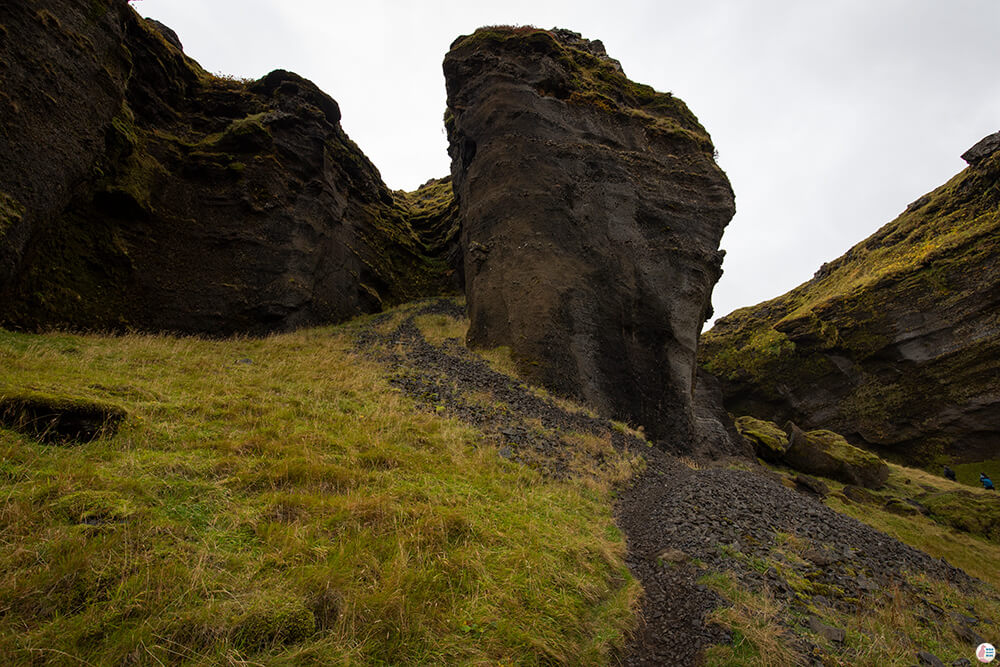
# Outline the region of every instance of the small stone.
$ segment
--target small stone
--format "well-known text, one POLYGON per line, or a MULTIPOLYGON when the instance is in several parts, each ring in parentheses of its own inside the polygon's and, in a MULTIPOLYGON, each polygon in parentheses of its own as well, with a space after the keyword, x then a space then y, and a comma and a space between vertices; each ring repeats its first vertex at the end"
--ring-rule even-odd
POLYGON ((961 658, 956 660, 952 662, 952 667, 971 667, 972 664, 970 660, 966 658, 961 658))
POLYGON ((916 655, 920 665, 931 667, 946 667, 943 662, 934 655, 925 651, 921 651, 916 655))
POLYGON ((664 564, 671 563, 679 563, 687 561, 689 557, 686 553, 678 549, 668 548, 657 554, 656 560, 664 564))
POLYGON ((504 446, 498 452, 500 457, 509 460, 513 457, 513 449, 509 446, 504 446))
POLYGON ((868 592, 873 592, 879 590, 878 584, 874 582, 869 579, 864 575, 859 575, 856 579, 857 586, 862 590, 868 592))
POLYGON ((837 628, 827 625, 814 616, 810 616, 808 621, 810 629, 815 633, 831 641, 838 643, 844 642, 846 638, 846 631, 842 629, 837 628))
POLYGON ((825 567, 830 565, 840 559, 834 554, 832 554, 822 549, 810 548, 802 555, 805 559, 820 567, 825 567))
POLYGON ((965 623, 958 623, 955 628, 955 632, 959 639, 973 646, 977 646, 985 642, 985 639, 965 623))
POLYGON ((827 485, 821 481, 813 477, 802 474, 797 474, 794 479, 797 489, 823 497, 829 493, 829 489, 827 485))

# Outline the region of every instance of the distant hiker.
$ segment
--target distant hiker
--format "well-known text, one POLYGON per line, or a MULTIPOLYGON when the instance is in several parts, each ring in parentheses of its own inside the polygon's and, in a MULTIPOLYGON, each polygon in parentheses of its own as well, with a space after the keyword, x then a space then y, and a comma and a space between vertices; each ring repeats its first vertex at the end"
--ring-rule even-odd
POLYGON ((985 490, 995 490, 994 484, 990 478, 984 473, 980 473, 980 480, 985 490))
POLYGON ((943 474, 945 478, 952 481, 956 481, 956 474, 949 466, 945 465, 943 469, 943 474))

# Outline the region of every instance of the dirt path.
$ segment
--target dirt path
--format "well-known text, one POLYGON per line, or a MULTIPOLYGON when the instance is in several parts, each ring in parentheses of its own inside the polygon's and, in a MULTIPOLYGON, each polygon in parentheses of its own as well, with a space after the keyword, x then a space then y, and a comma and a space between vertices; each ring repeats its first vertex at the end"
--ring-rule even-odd
POLYGON ((496 371, 454 339, 437 346, 427 342, 413 320, 417 315, 434 314, 463 319, 463 308, 445 298, 420 305, 392 327, 387 316, 374 317, 358 332, 358 350, 375 356, 393 368, 392 384, 430 409, 447 412, 478 428, 500 447, 500 455, 532 465, 557 478, 569 474, 569 445, 558 434, 571 431, 609 437, 618 450, 641 454, 646 460, 645 470, 620 491, 615 517, 628 542, 627 564, 644 588, 641 626, 620 661, 626 665, 693 665, 707 646, 730 641, 729 632, 705 620, 712 611, 728 603, 698 580, 709 572, 727 572, 749 590, 769 590, 787 611, 777 622, 802 655, 816 655, 816 647, 794 633, 793 612, 805 613, 805 606, 788 579, 790 573, 808 578, 815 590, 830 591, 811 600, 850 613, 857 611, 857 603, 895 586, 907 586, 901 572, 922 572, 966 586, 973 582, 966 574, 859 522, 830 510, 815 498, 786 488, 747 461, 744 470, 715 467, 696 469, 604 420, 569 410, 531 392, 524 384, 496 371), (786 557, 777 550, 792 538, 806 557, 789 563, 785 574, 759 564, 786 557), (471 398, 488 394, 507 407, 494 410, 471 398))

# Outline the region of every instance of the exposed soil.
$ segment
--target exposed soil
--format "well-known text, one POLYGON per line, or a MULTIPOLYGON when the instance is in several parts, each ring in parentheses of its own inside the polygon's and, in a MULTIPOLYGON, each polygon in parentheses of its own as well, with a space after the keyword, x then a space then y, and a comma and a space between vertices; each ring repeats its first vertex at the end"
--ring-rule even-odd
MULTIPOLYGON (((496 371, 453 338, 437 346, 424 339, 413 318, 422 314, 440 314, 459 319, 465 316, 462 307, 442 298, 411 309, 395 327, 387 314, 370 319, 357 334, 357 347, 394 368, 391 383, 432 411, 449 413, 480 429, 498 447, 500 456, 529 464, 556 478, 568 476, 571 445, 559 435, 572 432, 609 436, 616 449, 643 455, 646 468, 619 492, 615 516, 628 541, 627 565, 643 585, 642 623, 620 660, 623 665, 694 665, 708 646, 731 640, 728 631, 705 620, 710 612, 729 603, 698 580, 709 572, 731 571, 738 583, 753 590, 767 589, 786 608, 781 623, 804 659, 820 665, 821 651, 798 632, 807 610, 788 575, 811 582, 808 600, 815 605, 826 605, 849 613, 895 586, 906 588, 905 573, 923 573, 968 588, 977 583, 962 571, 824 506, 815 496, 788 489, 764 469, 746 460, 737 462, 742 469, 715 467, 699 469, 600 418, 565 409, 514 379, 496 371), (805 548, 804 559, 789 560, 777 549, 791 538, 805 548), (489 394, 504 410, 474 399, 489 394), (765 560, 783 562, 782 571, 759 565, 765 560)), ((948 620, 973 626, 978 620, 972 616, 948 620)))

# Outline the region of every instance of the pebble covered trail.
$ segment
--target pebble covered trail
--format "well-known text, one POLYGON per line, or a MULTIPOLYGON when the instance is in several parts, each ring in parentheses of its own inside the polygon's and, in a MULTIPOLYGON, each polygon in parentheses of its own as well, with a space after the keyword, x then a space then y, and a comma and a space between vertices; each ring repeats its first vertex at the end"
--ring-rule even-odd
POLYGON ((427 341, 413 319, 420 315, 442 315, 459 320, 465 316, 463 307, 448 299, 437 299, 407 311, 398 323, 388 315, 375 316, 364 324, 356 336, 357 349, 390 366, 392 384, 429 409, 450 414, 481 430, 505 458, 521 461, 557 478, 569 475, 569 444, 559 437, 560 431, 609 436, 617 450, 643 455, 645 469, 619 491, 614 515, 628 542, 627 565, 644 588, 640 626, 618 662, 627 666, 696 665, 707 646, 731 641, 727 630, 706 620, 710 612, 729 603, 699 580, 708 572, 727 572, 749 590, 767 589, 789 611, 784 631, 808 664, 820 664, 815 646, 794 633, 791 613, 805 608, 785 576, 773 567, 763 569, 759 564, 776 556, 776 548, 791 537, 808 547, 801 562, 789 563, 789 569, 832 594, 813 598, 814 604, 825 604, 850 614, 859 600, 879 595, 892 586, 907 586, 904 573, 922 573, 966 587, 975 583, 966 573, 823 505, 817 497, 784 487, 774 476, 750 461, 741 461, 740 470, 708 462, 694 466, 599 418, 564 408, 511 377, 498 372, 454 338, 438 346, 427 341), (490 409, 469 397, 490 394, 507 409, 490 409))

